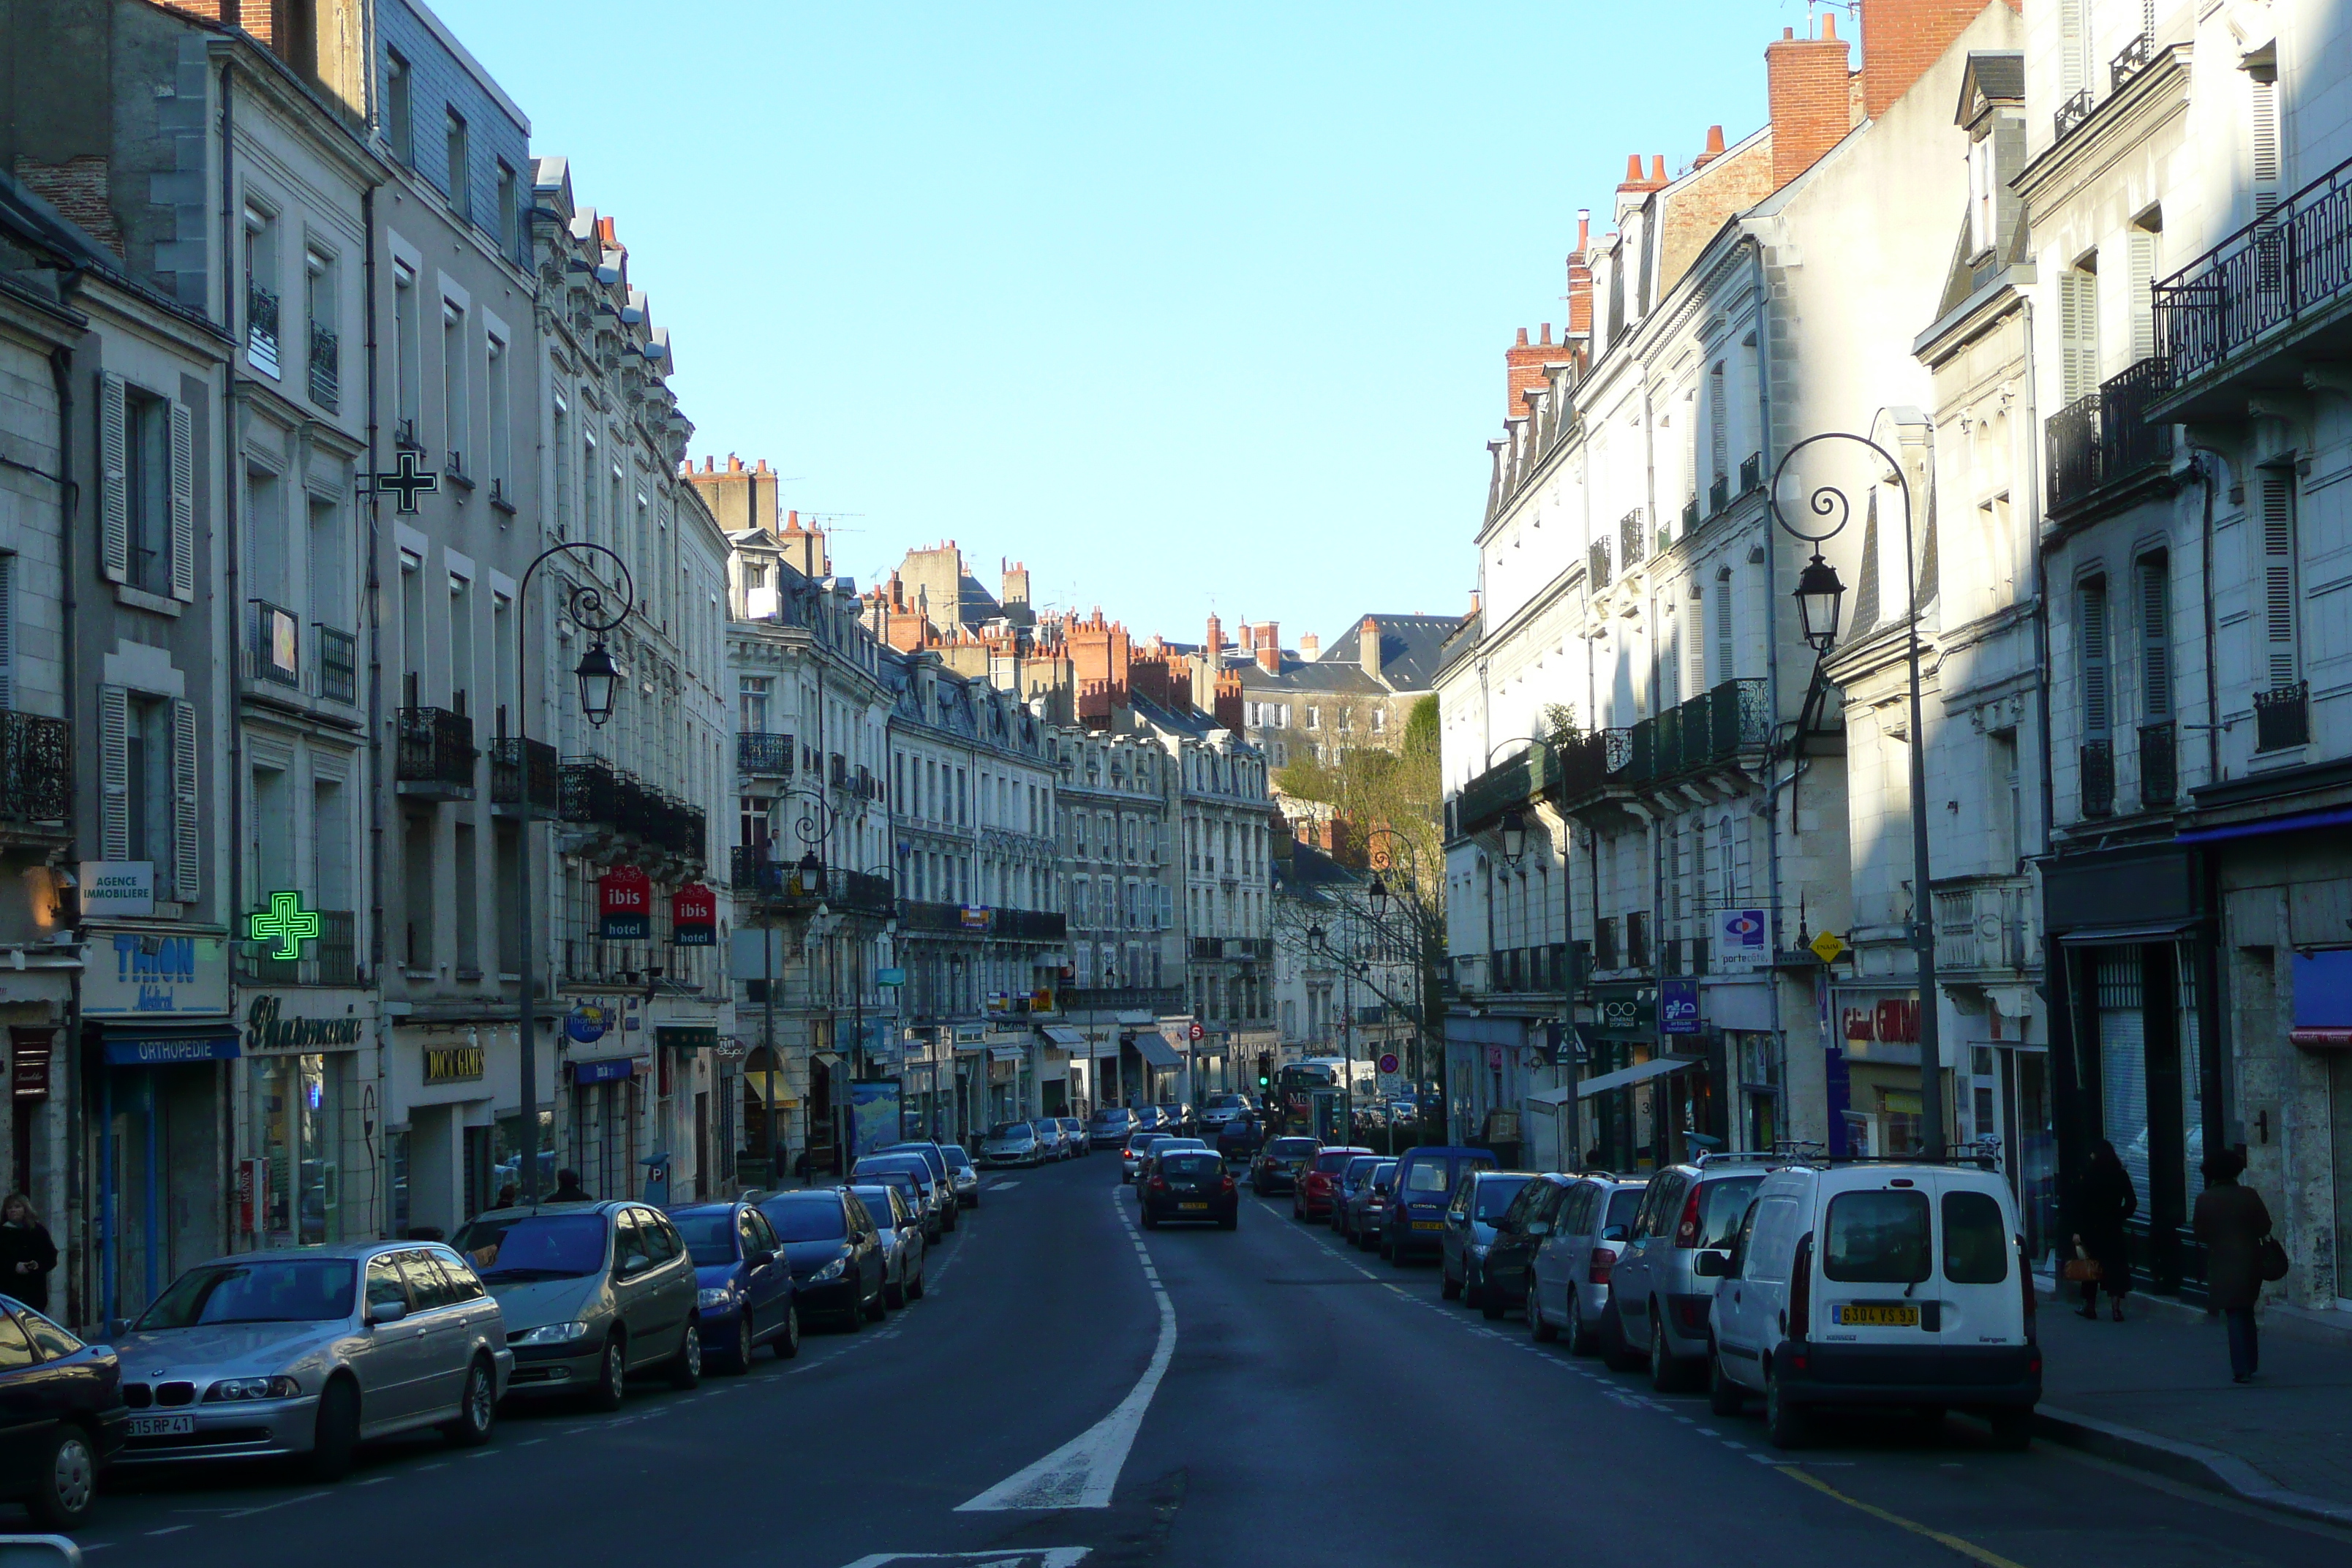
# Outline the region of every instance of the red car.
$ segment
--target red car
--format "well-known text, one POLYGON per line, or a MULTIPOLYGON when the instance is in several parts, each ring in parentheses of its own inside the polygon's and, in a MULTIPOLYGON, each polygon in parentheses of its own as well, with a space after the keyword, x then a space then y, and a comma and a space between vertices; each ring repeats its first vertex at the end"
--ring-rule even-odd
POLYGON ((1293 1218, 1309 1220, 1329 1217, 1340 1175, 1351 1159, 1374 1152, 1368 1148, 1353 1146, 1325 1146, 1299 1174, 1293 1190, 1293 1218))

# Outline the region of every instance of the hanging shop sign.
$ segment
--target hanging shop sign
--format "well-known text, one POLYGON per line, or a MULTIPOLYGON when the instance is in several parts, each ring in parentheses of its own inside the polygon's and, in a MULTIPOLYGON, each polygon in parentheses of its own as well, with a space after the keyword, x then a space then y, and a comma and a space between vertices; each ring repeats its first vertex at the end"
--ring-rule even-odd
POLYGON ((575 1084, 589 1085, 631 1079, 636 1075, 636 1059, 629 1058, 615 1058, 605 1059, 576 1062, 572 1064, 575 1084))
POLYGON ((56 1030, 50 1027, 12 1026, 8 1031, 10 1045, 10 1078, 11 1098, 18 1101, 45 1100, 49 1095, 50 1069, 56 1030))
POLYGON ((903 986, 907 981, 904 967, 888 966, 877 969, 875 975, 875 984, 879 986, 903 986))
POLYGON ((598 879, 602 939, 608 941, 643 941, 650 935, 651 883, 644 869, 633 867, 616 867, 598 879))
POLYGON ((965 906, 961 908, 961 920, 963 930, 986 931, 992 929, 994 922, 994 909, 965 906))
POLYGON ((478 1044, 428 1047, 424 1051, 424 1081, 428 1085, 476 1081, 484 1078, 486 1052, 478 1044))
POLYGON ((1647 985, 1601 984, 1593 987, 1594 1031, 1600 1036, 1622 1039, 1649 1038, 1657 1032, 1658 1006, 1656 990, 1647 985))
POLYGON ((323 926, 319 910, 305 908, 299 891, 278 890, 268 894, 268 908, 247 915, 247 940, 265 946, 264 957, 283 963, 300 959, 302 942, 319 939, 323 926))
POLYGON ((709 887, 698 884, 688 884, 672 895, 672 944, 677 946, 712 946, 716 945, 717 905, 715 894, 709 887))
POLYGON ((294 1051, 310 1052, 354 1047, 362 1042, 363 1020, 356 1016, 324 1017, 289 1017, 284 1015, 282 999, 273 993, 255 995, 248 1009, 245 1047, 248 1052, 294 1051))
POLYGON ((82 984, 81 1014, 89 1018, 132 1017, 154 1021, 197 1015, 222 1016, 229 1012, 227 942, 220 937, 161 935, 121 931, 94 938, 88 945, 82 984))
POLYGON ((1688 1035, 1701 1032, 1699 984, 1696 977, 1664 977, 1659 984, 1660 1032, 1666 1035, 1688 1035))
POLYGON ((572 1042, 589 1045, 602 1038, 613 1021, 612 1010, 603 1004, 583 1003, 574 1006, 565 1017, 565 1033, 572 1042))
POLYGON ((1764 910, 1744 910, 1719 913, 1713 954, 1717 971, 1729 973, 1748 973, 1767 964, 1769 958, 1769 923, 1764 910))
POLYGON ((655 1030, 656 1046, 662 1048, 681 1051, 720 1048, 721 1043, 717 1027, 712 1026, 658 1025, 655 1030))

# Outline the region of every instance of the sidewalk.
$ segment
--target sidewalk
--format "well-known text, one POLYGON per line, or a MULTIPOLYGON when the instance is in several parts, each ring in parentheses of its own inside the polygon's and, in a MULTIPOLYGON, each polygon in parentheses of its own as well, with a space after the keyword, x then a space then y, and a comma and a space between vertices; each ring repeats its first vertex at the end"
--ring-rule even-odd
POLYGON ((2262 1320, 2262 1372, 2250 1385, 2232 1384, 2222 1322, 2179 1303, 2136 1295, 2126 1301, 2127 1321, 2118 1324, 2104 1316, 2094 1323, 2074 1314, 2079 1300, 2072 1289, 2062 1302, 2043 1293, 2038 1320, 2044 1357, 2043 1402, 2039 1409, 2042 1436, 2188 1482, 2309 1517, 2352 1525, 2352 1337, 2291 1320, 2317 1315, 2264 1310, 2262 1320))

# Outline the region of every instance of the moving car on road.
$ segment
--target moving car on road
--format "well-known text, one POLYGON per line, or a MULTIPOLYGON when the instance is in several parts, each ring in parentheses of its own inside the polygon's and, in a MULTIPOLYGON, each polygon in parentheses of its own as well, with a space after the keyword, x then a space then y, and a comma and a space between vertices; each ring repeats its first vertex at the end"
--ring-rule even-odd
POLYGON ((201 1264, 181 1275, 116 1342, 115 1355, 132 1373, 120 1389, 130 1416, 119 1465, 299 1456, 314 1479, 339 1479, 361 1440, 436 1425, 456 1443, 486 1442, 515 1360, 500 1306, 464 1259, 440 1244, 404 1241, 247 1253, 201 1264))
POLYGON ((1440 1237, 1441 1296, 1447 1300, 1461 1296, 1467 1306, 1478 1306, 1481 1301, 1480 1284, 1486 1251, 1494 1240, 1496 1225, 1531 1177, 1530 1173, 1470 1170, 1461 1176, 1443 1215, 1440 1237))
POLYGON ((845 1187, 779 1193, 761 1200, 759 1205, 782 1243, 791 1267, 796 1298, 803 1315, 830 1315, 847 1331, 856 1331, 864 1321, 880 1321, 886 1313, 885 1262, 876 1228, 865 1205, 845 1187))
POLYGON ((1245 1113, 1223 1121, 1215 1131, 1214 1144, 1220 1154, 1227 1158, 1230 1164, 1236 1164, 1255 1152, 1263 1140, 1263 1126, 1255 1113, 1245 1113))
POLYGON ((1124 1108, 1108 1107, 1096 1110, 1087 1122, 1089 1152, 1119 1147, 1129 1133, 1137 1130, 1135 1113, 1124 1108))
POLYGON ((1328 1217, 1334 1203, 1339 1179, 1352 1158, 1370 1155, 1371 1151, 1358 1145, 1321 1146, 1298 1176, 1293 1187, 1293 1218, 1311 1221, 1328 1217))
POLYGON ((1137 1131, 1129 1135, 1121 1152, 1121 1178, 1123 1183, 1135 1181, 1153 1145, 1171 1138, 1172 1134, 1155 1131, 1137 1131))
POLYGON ((1374 1244, 1384 1225, 1391 1199, 1396 1160, 1383 1158, 1375 1163, 1367 1179, 1360 1184, 1347 1205, 1348 1216, 1340 1234, 1360 1249, 1374 1244))
POLYGON ((899 1309, 922 1297, 927 1239, 918 1214, 896 1186, 858 1184, 852 1188, 876 1226, 877 1242, 885 1260, 884 1289, 886 1306, 899 1309))
POLYGON ((1527 1306, 1531 1334, 1541 1342, 1565 1332, 1571 1353, 1589 1356, 1608 1348, 1602 1341, 1615 1321, 1610 1301, 1610 1283, 1617 1256, 1622 1251, 1646 1184, 1644 1180, 1623 1180, 1602 1173, 1580 1177, 1537 1253, 1533 1269, 1534 1289, 1527 1306))
POLYGON ((1710 1352, 1709 1321, 1715 1292, 1714 1280, 1696 1272, 1696 1258, 1701 1250, 1727 1251, 1771 1163, 1767 1155, 1707 1155, 1695 1163, 1669 1166, 1652 1176, 1625 1250, 1612 1268, 1611 1295, 1619 1334, 1629 1356, 1647 1352, 1652 1385, 1662 1393, 1696 1386, 1705 1375, 1710 1352))
POLYGON ((1203 1102, 1200 1116, 1200 1125, 1205 1136, 1213 1137, 1223 1125, 1238 1117, 1247 1114, 1250 1110, 1250 1103, 1246 1097, 1237 1092, 1223 1091, 1210 1094, 1203 1102))
MULTIPOLYGON (((513 1395, 585 1393, 601 1410, 619 1409, 629 1373, 660 1366, 677 1388, 691 1388, 700 1381, 702 1361, 696 1268, 677 1229, 666 1216, 646 1204, 606 1202, 488 1210, 463 1227, 452 1243, 496 1298, 515 1363, 508 1392, 513 1395)), ((371 1267, 367 1286, 370 1308, 398 1303, 371 1267)), ((403 1258, 403 1271, 416 1279, 409 1259, 403 1258)), ((427 1311, 415 1301, 404 1311, 427 1311)))
POLYGON ((667 1211, 686 1245, 696 1271, 698 1318, 705 1360, 731 1373, 748 1372, 755 1347, 768 1345, 779 1358, 789 1359, 798 1353, 800 1331, 789 1262, 769 1222, 753 1205, 739 1202, 677 1205, 667 1211))
POLYGON ((1433 1145, 1410 1148, 1400 1157, 1393 1200, 1381 1243, 1381 1253, 1400 1268, 1414 1255, 1441 1253, 1445 1212, 1462 1175, 1475 1170, 1494 1170, 1498 1163, 1491 1151, 1469 1147, 1433 1145))
POLYGON ((978 1158, 983 1167, 1015 1168, 1038 1165, 1045 1156, 1035 1128, 1026 1121, 1007 1121, 992 1127, 982 1142, 978 1158))
POLYGON ((1238 1194, 1235 1180, 1222 1157, 1201 1148, 1163 1148, 1154 1152, 1138 1184, 1142 1226, 1150 1229, 1168 1222, 1213 1222, 1228 1230, 1237 1228, 1238 1194))
POLYGON ((1262 1149, 1250 1166, 1253 1189, 1261 1195, 1293 1190, 1299 1174, 1321 1149, 1319 1142, 1312 1137, 1293 1135, 1275 1138, 1262 1149))

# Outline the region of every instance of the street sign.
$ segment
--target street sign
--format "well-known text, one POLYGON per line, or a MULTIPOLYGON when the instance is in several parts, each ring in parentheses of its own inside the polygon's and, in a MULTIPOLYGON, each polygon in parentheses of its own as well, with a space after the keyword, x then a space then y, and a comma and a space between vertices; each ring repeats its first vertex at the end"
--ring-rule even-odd
POLYGON ((1384 1053, 1379 1058, 1377 1065, 1379 1072, 1383 1075, 1393 1075, 1399 1072, 1401 1064, 1395 1052, 1384 1053))
POLYGON ((1660 1033, 1669 1035, 1685 1035, 1700 1033, 1699 983, 1696 977, 1665 977, 1659 984, 1660 1033))
POLYGON ((1810 944, 1811 951, 1826 965, 1833 963, 1847 948, 1845 942, 1835 933, 1824 930, 1810 944))
POLYGON ((1204 1026, 1197 1020, 1189 1025, 1188 1037, 1192 1041, 1198 1042, 1205 1037, 1206 1031, 1204 1026))

